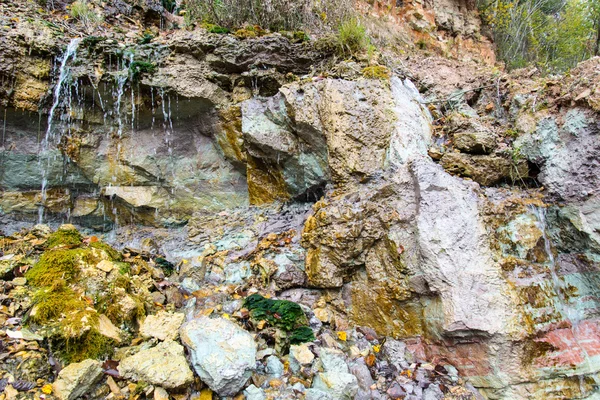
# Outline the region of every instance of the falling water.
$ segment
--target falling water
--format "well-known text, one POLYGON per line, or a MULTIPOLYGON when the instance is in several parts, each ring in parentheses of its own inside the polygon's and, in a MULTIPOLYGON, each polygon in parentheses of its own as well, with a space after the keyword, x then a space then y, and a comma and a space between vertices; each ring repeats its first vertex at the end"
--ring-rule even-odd
MULTIPOLYGON (((48 118, 48 124, 45 136, 41 143, 39 163, 42 175, 41 196, 41 201, 38 210, 38 223, 43 223, 45 206, 47 198, 47 192, 48 176, 50 165, 50 157, 49 155, 44 166, 42 162, 42 155, 48 152, 50 145, 50 140, 53 139, 53 127, 54 115, 61 101, 61 96, 63 92, 63 88, 70 77, 70 68, 68 68, 68 60, 76 58, 76 53, 81 39, 76 38, 71 40, 64 53, 61 61, 58 80, 54 89, 53 98, 53 103, 50 110, 48 118)), ((69 105, 70 108, 70 100, 69 105)))
POLYGON ((48 116, 48 128, 47 126, 45 141, 48 142, 52 131, 52 124, 55 111, 60 102, 63 85, 69 76, 71 70, 66 66, 71 57, 75 60, 77 50, 81 39, 77 38, 76 39, 72 39, 64 53, 59 71, 59 78, 54 90, 53 103, 48 116))

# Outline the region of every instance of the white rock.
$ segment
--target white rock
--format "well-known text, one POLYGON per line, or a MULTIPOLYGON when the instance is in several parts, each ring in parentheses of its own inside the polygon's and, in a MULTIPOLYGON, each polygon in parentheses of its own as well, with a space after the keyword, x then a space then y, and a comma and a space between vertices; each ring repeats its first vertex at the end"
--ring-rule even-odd
POLYGON ((222 396, 232 396, 238 393, 250 377, 256 365, 257 346, 251 334, 241 328, 231 321, 221 318, 214 318, 202 317, 185 323, 181 328, 180 333, 181 339, 188 349, 193 367, 201 379, 215 392, 222 396))

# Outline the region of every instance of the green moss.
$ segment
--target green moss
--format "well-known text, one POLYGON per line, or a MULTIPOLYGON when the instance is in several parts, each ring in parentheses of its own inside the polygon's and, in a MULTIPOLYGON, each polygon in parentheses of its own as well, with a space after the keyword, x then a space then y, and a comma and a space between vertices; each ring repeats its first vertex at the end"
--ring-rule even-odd
POLYGON ((45 245, 47 249, 52 249, 61 246, 76 247, 82 245, 82 236, 77 230, 73 229, 59 229, 48 237, 47 241, 45 245))
POLYGON ((231 33, 230 29, 214 24, 206 23, 201 25, 210 33, 225 34, 231 33))
POLYGON ((111 261, 113 261, 117 262, 122 261, 123 257, 122 257, 121 253, 116 250, 109 245, 103 242, 97 241, 99 242, 94 242, 89 245, 90 247, 105 251, 108 255, 109 256, 111 261))
POLYGON ((38 290, 33 296, 34 312, 30 313, 29 321, 42 325, 46 325, 66 314, 72 311, 85 309, 86 305, 79 295, 70 288, 62 285, 57 287, 49 287, 38 290))
POLYGON ((391 76, 391 71, 387 67, 383 66, 370 66, 363 69, 362 73, 364 77, 370 79, 374 79, 389 80, 391 76))
POLYGON ((113 339, 101 335, 96 329, 92 329, 80 338, 76 340, 67 340, 62 343, 62 349, 57 352, 59 356, 68 363, 80 362, 86 359, 101 359, 110 356, 114 350, 116 343, 113 339))
POLYGON ((71 281, 76 278, 79 272, 77 264, 81 257, 85 255, 87 251, 84 249, 62 249, 60 250, 54 250, 43 253, 39 260, 26 274, 27 281, 31 284, 38 287, 63 285, 71 281))
POLYGON ((311 342, 315 340, 314 334, 311 328, 307 326, 303 326, 294 330, 289 337, 290 344, 294 345, 303 343, 307 342, 311 342))
POLYGON ((306 316, 298 304, 287 300, 278 300, 268 299, 258 294, 254 294, 246 298, 244 305, 250 312, 250 317, 256 321, 266 320, 273 326, 280 328, 286 331, 290 331, 300 327, 306 324, 307 320, 306 316))

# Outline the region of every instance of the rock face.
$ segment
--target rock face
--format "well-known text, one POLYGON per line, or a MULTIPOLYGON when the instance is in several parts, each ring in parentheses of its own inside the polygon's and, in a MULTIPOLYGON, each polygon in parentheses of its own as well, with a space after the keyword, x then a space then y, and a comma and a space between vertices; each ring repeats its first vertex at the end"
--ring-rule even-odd
POLYGON ((214 391, 222 396, 231 396, 239 392, 251 375, 255 367, 256 349, 256 344, 250 334, 232 322, 222 318, 214 318, 203 317, 186 322, 180 330, 181 339, 190 352, 190 359, 194 369, 200 378, 214 391))
POLYGON ((54 394, 61 400, 72 400, 77 399, 88 393, 93 385, 97 383, 101 379, 103 374, 102 370, 101 363, 97 361, 88 359, 81 362, 71 364, 62 370, 59 375, 58 379, 53 385, 54 394))
POLYGON ((177 338, 180 326, 183 324, 185 317, 183 313, 170 313, 162 311, 156 314, 148 316, 140 327, 140 334, 144 337, 152 337, 161 340, 174 340, 177 338))
POLYGON ((139 351, 138 353, 121 361, 118 367, 120 375, 136 381, 142 381, 169 389, 180 388, 193 382, 193 374, 186 360, 183 347, 178 343, 171 341, 165 341, 152 348, 139 351))

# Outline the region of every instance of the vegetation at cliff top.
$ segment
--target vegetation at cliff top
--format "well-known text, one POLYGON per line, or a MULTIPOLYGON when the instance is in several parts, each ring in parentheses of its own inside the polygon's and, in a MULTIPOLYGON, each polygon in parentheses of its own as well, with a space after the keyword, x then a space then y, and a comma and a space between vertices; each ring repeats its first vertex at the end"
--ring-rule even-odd
POLYGON ((552 73, 565 71, 582 61, 600 53, 600 0, 480 0, 480 10, 484 21, 491 27, 499 58, 504 61, 509 68, 518 68, 533 64, 539 67, 542 71, 552 73))

